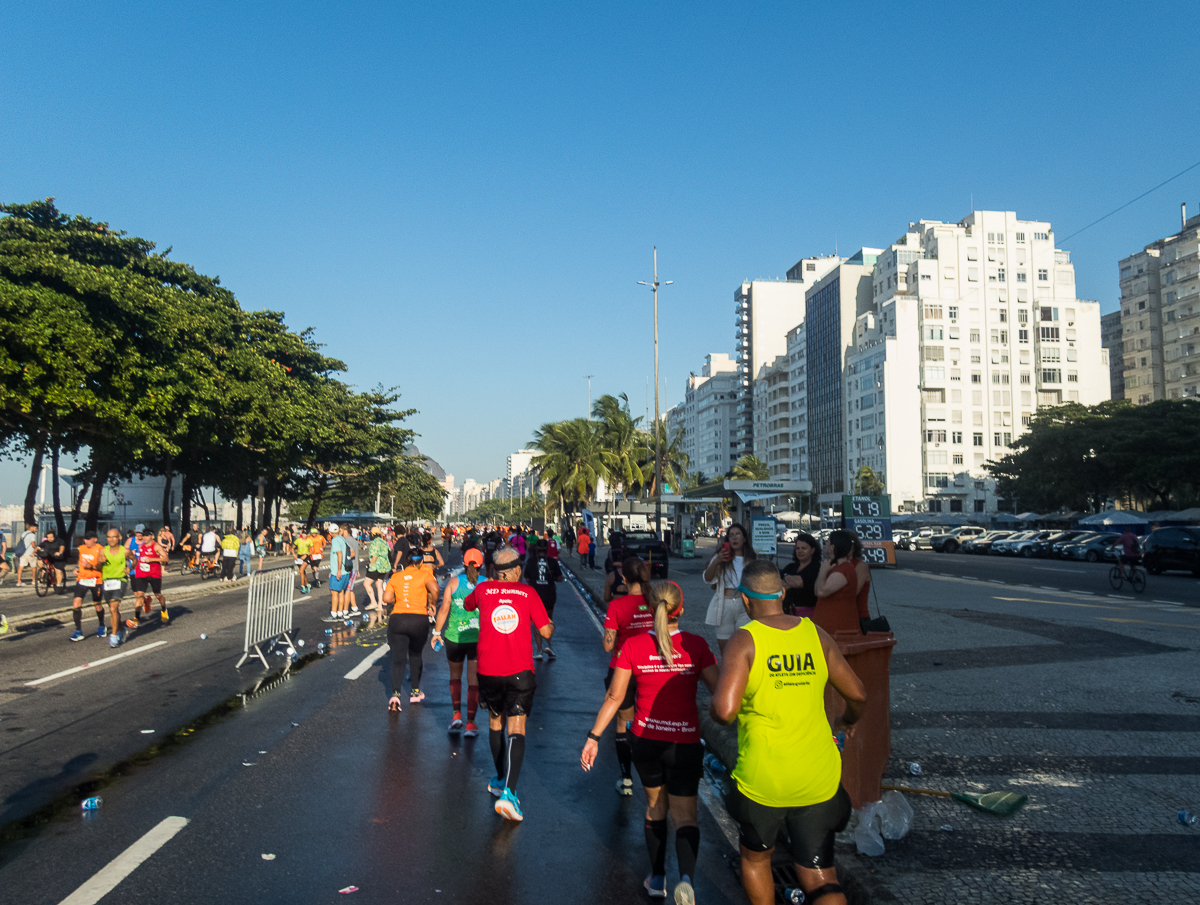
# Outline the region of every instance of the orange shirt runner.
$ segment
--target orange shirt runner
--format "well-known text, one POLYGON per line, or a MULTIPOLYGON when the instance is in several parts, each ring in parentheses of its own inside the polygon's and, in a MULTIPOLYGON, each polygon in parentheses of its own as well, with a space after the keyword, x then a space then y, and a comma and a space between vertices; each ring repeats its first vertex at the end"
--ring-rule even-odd
POLYGON ((395 598, 391 614, 418 615, 426 615, 429 602, 427 584, 432 577, 432 572, 424 567, 411 565, 398 572, 393 574, 386 585, 391 588, 395 598))

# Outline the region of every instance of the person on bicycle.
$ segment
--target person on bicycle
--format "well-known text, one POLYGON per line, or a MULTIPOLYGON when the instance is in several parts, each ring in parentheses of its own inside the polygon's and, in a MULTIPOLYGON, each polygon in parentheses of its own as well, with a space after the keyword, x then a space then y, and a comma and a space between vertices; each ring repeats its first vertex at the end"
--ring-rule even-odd
POLYGON ((179 546, 185 558, 185 562, 188 567, 194 564, 193 552, 198 549, 201 539, 201 533, 198 523, 193 523, 191 527, 190 531, 185 532, 179 543, 179 546))
POLYGON ((1138 564, 1141 559, 1141 550, 1138 540, 1131 527, 1127 526, 1118 541, 1122 550, 1119 560, 1122 576, 1125 580, 1130 580, 1132 576, 1132 566, 1138 564))
POLYGON ((55 594, 64 593, 65 569, 67 554, 65 543, 57 539, 53 530, 48 530, 43 541, 41 542, 39 554, 41 559, 53 569, 55 594))

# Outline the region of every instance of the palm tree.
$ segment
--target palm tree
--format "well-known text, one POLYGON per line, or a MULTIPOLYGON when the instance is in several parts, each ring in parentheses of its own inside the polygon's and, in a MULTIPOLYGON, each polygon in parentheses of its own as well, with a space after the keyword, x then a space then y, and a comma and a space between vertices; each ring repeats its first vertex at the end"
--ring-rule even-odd
MULTIPOLYGON (((681 449, 684 435, 682 428, 672 437, 667 437, 667 426, 664 420, 657 424, 658 440, 657 445, 661 453, 660 468, 664 485, 677 491, 683 486, 683 480, 690 462, 690 457, 681 449)), ((655 473, 654 452, 656 445, 652 431, 642 459, 641 472, 644 476, 644 481, 652 496, 658 495, 658 489, 655 485, 655 473)))
POLYGON ((627 398, 624 393, 618 398, 608 394, 598 397, 593 406, 593 417, 600 420, 600 437, 604 448, 611 456, 604 476, 615 492, 619 489, 629 493, 644 484, 644 477, 639 462, 645 443, 644 433, 637 427, 642 419, 631 415, 627 398))
POLYGON ((569 502, 589 502, 594 498, 599 480, 607 475, 615 462, 613 455, 605 449, 601 435, 603 425, 583 418, 544 424, 534 435, 532 446, 540 452, 530 463, 537 473, 540 480, 548 485, 547 498, 558 497, 569 502))
POLYGON ((855 494, 871 496, 876 495, 882 495, 885 491, 884 483, 869 466, 864 465, 860 467, 855 477, 855 494))
POLYGON ((753 480, 762 481, 769 480, 770 476, 767 465, 752 455, 748 454, 741 457, 735 464, 730 473, 730 477, 735 480, 753 480))

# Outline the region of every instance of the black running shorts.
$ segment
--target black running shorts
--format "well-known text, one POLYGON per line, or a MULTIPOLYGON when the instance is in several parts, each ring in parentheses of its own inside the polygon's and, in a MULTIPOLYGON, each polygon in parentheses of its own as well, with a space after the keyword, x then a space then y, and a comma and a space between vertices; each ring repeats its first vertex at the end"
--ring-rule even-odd
POLYGON ((816 869, 830 868, 834 865, 834 835, 846 827, 851 811, 851 801, 845 789, 839 784, 836 794, 827 801, 803 807, 783 808, 770 807, 753 801, 742 794, 735 786, 727 798, 727 805, 730 815, 740 823, 740 841, 746 848, 756 852, 762 852, 774 847, 780 829, 786 824, 791 841, 791 851, 794 862, 801 867, 816 869))
POLYGON ((699 742, 684 743, 642 738, 630 732, 633 764, 644 787, 657 788, 665 785, 670 797, 696 797, 703 772, 703 747, 699 742))
MULTIPOLYGON (((619 710, 628 710, 634 708, 636 700, 636 677, 631 675, 624 699, 620 705, 619 710)), ((610 667, 607 672, 604 682, 606 690, 610 687, 614 673, 614 668, 610 667)))
POLYGON ((95 586, 86 586, 79 584, 76 585, 73 592, 73 597, 84 601, 90 591, 94 602, 101 602, 101 586, 98 581, 95 586))
POLYGON ((461 663, 465 660, 477 661, 477 642, 456 642, 448 640, 444 640, 444 645, 448 662, 455 663, 461 663))
POLYGON ((141 577, 133 576, 131 584, 132 588, 135 593, 139 592, 144 593, 149 591, 157 595, 161 593, 162 581, 161 577, 141 577))
POLYGON ((531 712, 536 683, 533 671, 527 670, 514 675, 506 676, 489 676, 480 674, 478 678, 480 700, 493 716, 526 716, 531 712))
POLYGON ((386 571, 376 571, 368 569, 365 575, 368 580, 387 581, 391 573, 386 571))

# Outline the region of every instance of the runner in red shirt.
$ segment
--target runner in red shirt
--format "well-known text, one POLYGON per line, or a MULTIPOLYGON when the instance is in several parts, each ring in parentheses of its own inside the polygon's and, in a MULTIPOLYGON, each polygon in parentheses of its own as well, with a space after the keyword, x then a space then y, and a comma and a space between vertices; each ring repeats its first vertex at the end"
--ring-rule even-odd
POLYGON ((480 631, 477 647, 478 676, 480 700, 489 710, 489 741, 498 775, 488 783, 489 792, 498 797, 494 810, 507 819, 521 822, 523 815, 514 791, 522 765, 525 746, 526 717, 531 710, 536 685, 532 655, 531 624, 546 641, 553 635, 554 627, 535 588, 520 583, 521 569, 516 552, 509 547, 495 552, 493 563, 498 579, 482 583, 462 602, 464 610, 479 612, 480 631))
POLYGON ((621 706, 632 679, 636 678, 635 715, 632 727, 631 753, 647 797, 645 829, 652 871, 643 884, 652 897, 666 898, 665 860, 668 811, 676 824, 676 847, 681 880, 675 891, 676 903, 695 903, 692 886, 699 841, 696 795, 704 767, 696 700, 698 683, 702 680, 712 692, 720 676, 716 659, 702 636, 679 631, 678 623, 683 611, 682 592, 675 582, 662 582, 646 587, 645 597, 653 613, 653 629, 635 633, 620 647, 608 692, 583 750, 581 761, 584 770, 590 770, 598 754, 598 740, 621 706))
MULTIPOLYGON (((643 593, 650 580, 649 566, 635 555, 623 560, 620 568, 628 593, 611 601, 605 616, 603 649, 612 653, 605 681, 606 689, 610 688, 620 649, 631 636, 653 629, 654 614, 643 593)), ((634 712, 634 686, 630 684, 622 701, 618 717, 615 743, 621 776, 616 785, 619 794, 629 796, 633 794, 632 769, 632 754, 626 730, 634 712)))
POLYGON ((169 558, 166 547, 156 541, 152 531, 144 530, 138 537, 137 557, 132 582, 135 598, 133 619, 127 621, 127 628, 136 628, 140 623, 143 614, 147 616, 151 613, 151 602, 148 592, 152 592, 159 603, 161 624, 166 625, 169 621, 166 599, 162 593, 162 568, 169 558))

